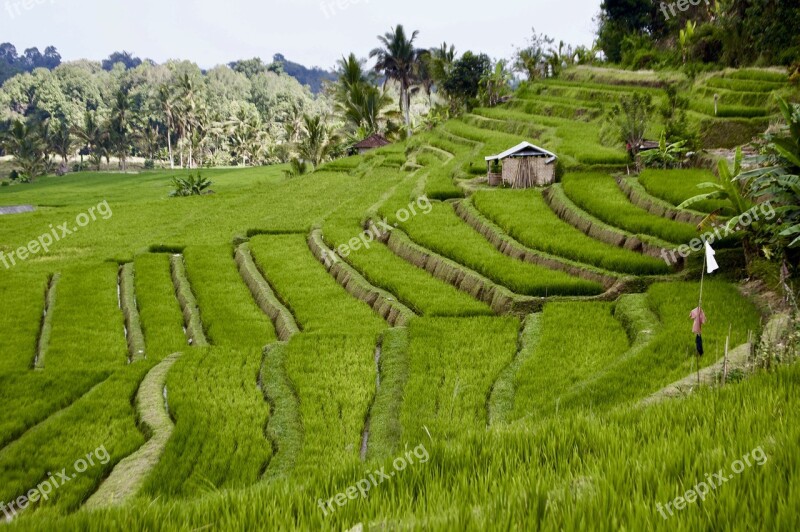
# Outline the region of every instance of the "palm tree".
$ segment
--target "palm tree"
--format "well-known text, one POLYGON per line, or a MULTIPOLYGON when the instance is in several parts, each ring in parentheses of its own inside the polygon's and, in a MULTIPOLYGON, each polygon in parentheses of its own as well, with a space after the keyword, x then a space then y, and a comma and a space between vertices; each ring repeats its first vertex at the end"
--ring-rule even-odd
POLYGON ((53 129, 47 140, 50 145, 50 149, 60 156, 62 160, 62 165, 65 166, 69 163, 69 159, 74 143, 71 130, 65 117, 60 116, 58 127, 53 129))
POLYGON ((387 82, 391 80, 398 83, 400 90, 400 109, 404 116, 406 128, 411 135, 411 121, 410 110, 411 90, 417 81, 418 77, 420 58, 428 52, 414 47, 414 42, 418 35, 419 31, 414 31, 409 39, 402 25, 398 25, 395 29, 378 38, 384 47, 375 49, 370 52, 370 58, 377 58, 375 71, 384 74, 387 82))
POLYGON ((28 125, 17 119, 5 133, 0 138, 0 143, 5 151, 13 156, 15 165, 20 169, 23 181, 29 181, 43 174, 46 167, 45 144, 37 130, 33 127, 28 125))
POLYGON ((334 96, 336 103, 336 108, 350 126, 350 133, 355 132, 356 142, 372 134, 381 132, 388 124, 390 115, 384 110, 392 104, 392 98, 384 91, 375 87, 362 68, 362 61, 358 60, 354 53, 339 61, 339 78, 334 96))
POLYGON ((335 136, 332 129, 325 122, 321 116, 312 116, 305 114, 303 120, 304 138, 302 138, 298 147, 298 152, 303 160, 311 163, 315 168, 327 159, 335 147, 335 136))
MULTIPOLYGON (((718 164, 719 173, 718 182, 707 182, 697 185, 701 189, 711 189, 709 193, 701 194, 686 200, 677 207, 681 209, 686 209, 698 203, 709 200, 727 200, 732 206, 734 216, 726 224, 727 229, 732 232, 736 231, 742 227, 747 228, 750 224, 742 222, 742 218, 753 208, 753 204, 746 195, 742 187, 740 178, 742 174, 742 151, 740 146, 736 151, 733 169, 729 167, 727 160, 721 160, 718 164)), ((746 264, 749 266, 756 255, 756 251, 750 231, 745 231, 742 242, 744 248, 746 264)), ((699 227, 705 227, 714 221, 720 212, 715 211, 705 217, 699 227)))
POLYGON ((172 147, 172 131, 175 125, 175 109, 173 101, 173 96, 168 84, 162 84, 158 89, 158 99, 161 111, 162 112, 167 129, 167 139, 168 151, 170 162, 170 168, 174 170, 174 159, 172 147))
POLYGON ((111 145, 119 159, 121 170, 127 171, 127 156, 130 149, 131 117, 132 113, 131 106, 131 99, 127 91, 120 89, 115 94, 109 125, 109 134, 111 145))
POLYGON ((81 127, 75 129, 76 136, 83 141, 85 147, 89 150, 91 160, 99 172, 103 156, 107 155, 108 141, 108 133, 102 126, 98 118, 94 112, 87 111, 84 116, 84 122, 81 127))
MULTIPOLYGON (((177 114, 178 118, 177 122, 180 134, 189 150, 187 163, 189 168, 193 168, 194 164, 193 157, 193 147, 196 143, 197 138, 193 134, 193 129, 197 127, 199 122, 197 96, 197 88, 194 81, 188 73, 184 73, 178 83, 179 98, 180 104, 177 109, 177 114)), ((183 143, 181 146, 181 165, 183 165, 183 143)))

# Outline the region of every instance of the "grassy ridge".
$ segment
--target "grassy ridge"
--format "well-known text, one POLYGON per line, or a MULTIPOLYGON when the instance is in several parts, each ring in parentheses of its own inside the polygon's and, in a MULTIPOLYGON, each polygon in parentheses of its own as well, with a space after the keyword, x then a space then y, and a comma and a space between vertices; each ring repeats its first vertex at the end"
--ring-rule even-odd
POLYGON ((183 331, 184 321, 181 309, 175 295, 175 289, 170 274, 169 256, 165 254, 148 254, 137 256, 134 261, 136 295, 139 306, 142 328, 145 338, 146 352, 149 358, 160 360, 173 353, 188 349, 188 341, 183 331))
POLYGON ((313 471, 326 468, 333 464, 355 464, 360 462, 360 444, 365 421, 376 392, 376 366, 373 358, 378 336, 351 333, 346 335, 297 335, 289 343, 285 361, 286 373, 293 384, 299 401, 301 422, 304 435, 302 449, 296 458, 296 468, 291 474, 302 480, 313 471))
POLYGON ((276 340, 274 328, 270 320, 256 305, 238 273, 233 257, 232 247, 228 245, 209 247, 189 247, 184 252, 188 276, 202 312, 203 324, 212 343, 219 346, 260 348, 276 340))
POLYGON ((269 417, 269 406, 256 386, 261 362, 261 350, 257 348, 248 350, 212 347, 191 349, 185 353, 168 374, 166 387, 170 414, 176 421, 175 429, 158 464, 148 477, 142 490, 151 497, 182 497, 199 496, 213 489, 242 488, 256 483, 273 453, 263 431, 269 417))
MULTIPOLYGON (((381 243, 373 242, 368 249, 359 244, 359 249, 353 250, 346 258, 342 258, 359 270, 372 284, 393 294, 403 303, 416 312, 428 316, 464 316, 484 314, 491 314, 489 307, 441 280, 399 258, 381 243)), ((357 223, 347 224, 344 220, 332 220, 323 226, 326 241, 333 247, 345 244, 364 232, 357 223)))
POLYGON ((473 202, 480 211, 525 246, 548 253, 613 271, 641 275, 669 273, 669 266, 662 261, 595 240, 560 219, 548 206, 539 190, 515 191, 499 190, 497 191, 482 191, 473 195, 473 202))
MULTIPOLYGON (((718 182, 717 178, 712 172, 705 170, 658 170, 648 169, 643 171, 639 177, 639 181, 650 194, 676 206, 693 197, 708 192, 708 189, 701 189, 696 186, 705 182, 718 182)), ((726 200, 708 200, 693 205, 692 209, 708 213, 721 209, 723 215, 731 213, 731 203, 726 200)))
POLYGON ((652 235, 671 243, 684 244, 699 236, 698 230, 690 225, 676 222, 653 215, 642 209, 633 205, 618 187, 613 177, 600 173, 572 173, 564 177, 563 184, 564 190, 568 197, 580 207, 604 222, 634 234, 652 235))
POLYGON ((539 420, 546 416, 559 413, 560 391, 602 369, 626 351, 629 346, 625 331, 619 322, 613 318, 610 303, 556 303, 546 305, 543 312, 541 326, 541 336, 533 353, 521 367, 515 379, 516 394, 513 414, 514 418, 539 420))
MULTIPOLYGON (((647 291, 647 305, 661 322, 661 328, 644 350, 638 351, 605 368, 586 381, 575 385, 563 398, 564 408, 579 406, 597 408, 622 404, 639 399, 691 373, 698 368, 689 312, 698 305, 699 283, 680 282, 655 284, 647 291)), ((749 330, 757 333, 760 327, 760 317, 757 309, 732 286, 724 282, 706 281, 704 289, 704 309, 709 321, 702 329, 706 354, 699 362, 700 367, 711 365, 723 356, 726 337, 730 326, 732 331, 731 348, 747 342, 749 330)))
POLYGON ((0 374, 12 371, 24 371, 32 369, 42 317, 48 280, 46 275, 32 275, 14 276, 4 273, 0 278, 0 331, 14 331, 14 334, 0 334, 0 374))
POLYGON ((470 268, 519 294, 536 296, 557 295, 590 295, 602 293, 602 288, 599 284, 587 281, 531 264, 518 261, 504 255, 498 251, 478 233, 464 223, 448 204, 437 204, 429 214, 414 218, 400 225, 415 242, 470 268))
POLYGON ((308 333, 359 334, 375 335, 386 326, 383 320, 366 304, 350 296, 326 271, 323 265, 315 259, 308 248, 305 235, 271 235, 252 238, 251 247, 256 262, 280 297, 293 312, 303 331, 308 333))
POLYGON ((117 295, 118 265, 110 263, 95 265, 84 264, 74 268, 64 269, 57 286, 55 307, 52 311, 52 327, 50 342, 45 361, 45 370, 66 371, 81 369, 90 370, 117 368, 127 363, 128 356, 124 330, 124 318, 120 309, 117 295))

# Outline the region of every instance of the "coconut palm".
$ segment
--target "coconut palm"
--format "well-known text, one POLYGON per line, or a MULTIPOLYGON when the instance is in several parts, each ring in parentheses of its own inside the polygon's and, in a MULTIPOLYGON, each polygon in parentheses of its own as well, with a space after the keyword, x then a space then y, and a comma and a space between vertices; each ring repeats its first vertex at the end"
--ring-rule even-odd
POLYGON ((112 148, 118 157, 122 171, 127 171, 127 155, 130 150, 131 140, 131 122, 132 116, 131 103, 131 99, 127 91, 121 89, 116 92, 111 113, 111 119, 109 123, 109 137, 112 148))
POLYGON ((316 116, 304 115, 303 122, 303 134, 298 147, 298 151, 302 159, 312 164, 315 168, 327 159, 335 147, 336 138, 332 128, 325 122, 321 116, 316 116))
POLYGON ((377 60, 374 70, 385 75, 387 81, 394 81, 399 85, 400 93, 400 109, 404 117, 406 128, 411 134, 411 123, 410 108, 412 87, 417 83, 420 60, 428 51, 415 48, 414 44, 419 32, 415 31, 408 38, 403 26, 399 25, 393 30, 378 38, 384 47, 374 49, 370 53, 370 57, 377 60))
POLYGON ((89 150, 90 159, 99 172, 103 157, 108 155, 108 132, 103 126, 99 118, 95 112, 87 111, 84 116, 84 123, 79 127, 75 128, 75 135, 82 141, 85 148, 89 150))
MULTIPOLYGON (((189 168, 193 168, 194 164, 193 151, 194 147, 197 143, 197 135, 194 134, 194 130, 199 127, 200 115, 200 110, 198 102, 198 88, 195 83, 188 73, 184 73, 179 79, 177 86, 178 90, 180 103, 177 107, 177 122, 180 135, 184 141, 182 144, 188 146, 188 156, 187 163, 189 168)), ((183 166, 183 151, 181 148, 181 163, 183 166)))
POLYGON ((172 92, 168 84, 161 84, 158 89, 158 100, 167 130, 166 138, 167 138, 168 153, 170 161, 170 168, 174 170, 174 159, 172 145, 172 132, 175 127, 176 119, 172 92))
POLYGON ((6 151, 14 157, 14 164, 20 170, 21 180, 28 182, 43 174, 46 167, 45 144, 40 134, 34 127, 28 125, 17 119, 5 133, 0 138, 0 143, 6 151))
POLYGON ((372 134, 382 132, 389 127, 391 116, 386 110, 393 102, 392 98, 384 91, 375 86, 363 70, 361 61, 353 54, 346 58, 342 58, 339 63, 339 77, 335 93, 336 109, 347 122, 349 131, 355 137, 357 142, 372 134))

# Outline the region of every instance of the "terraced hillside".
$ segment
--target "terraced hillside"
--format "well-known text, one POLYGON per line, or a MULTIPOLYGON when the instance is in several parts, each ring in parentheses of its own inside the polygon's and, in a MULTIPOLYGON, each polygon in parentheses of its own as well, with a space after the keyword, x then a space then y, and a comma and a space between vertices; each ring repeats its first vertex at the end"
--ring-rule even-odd
MULTIPOLYGON (((209 529, 219 530, 504 529, 665 529, 798 528, 799 367, 790 364, 723 387, 698 389, 686 399, 642 403, 655 393, 718 360, 730 348, 756 341, 770 318, 723 273, 705 281, 705 357, 696 359, 689 312, 696 306, 700 287, 698 257, 671 265, 663 254, 699 235, 694 219, 702 212, 678 212, 677 207, 707 175, 700 171, 648 171, 639 178, 614 175, 627 164, 625 151, 599 142, 600 116, 620 94, 635 89, 660 94, 658 78, 617 78, 605 70, 578 69, 563 79, 530 85, 501 107, 476 111, 381 150, 327 164, 311 175, 288 179, 280 167, 203 171, 214 183, 215 195, 168 199, 170 171, 132 174, 78 174, 0 189, 0 205, 35 204, 35 212, 0 216, 0 250, 7 255, 62 224, 67 229, 51 247, 0 271, 0 501, 19 501, 61 471, 67 478, 13 517, 8 530, 209 529), (485 156, 504 150, 527 139, 563 156, 564 179, 544 190, 491 189, 484 184, 485 156), (707 498, 663 518, 658 508, 756 448, 769 458, 737 474, 707 498), (92 210, 105 214, 84 224, 75 221, 92 210)), ((784 80, 767 71, 742 71, 707 77, 694 84, 693 118, 711 127, 755 128, 772 115, 770 91, 785 91, 784 80), (719 92, 723 107, 716 115, 706 105, 719 92)), ((720 255, 722 265, 737 263, 736 239, 720 255)), ((726 205, 698 205, 706 212, 726 205)))

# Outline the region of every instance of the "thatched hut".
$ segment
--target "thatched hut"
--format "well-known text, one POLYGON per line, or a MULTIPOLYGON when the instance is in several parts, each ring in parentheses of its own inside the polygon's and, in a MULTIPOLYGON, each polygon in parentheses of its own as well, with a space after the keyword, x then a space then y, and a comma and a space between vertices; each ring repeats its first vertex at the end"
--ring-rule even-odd
POLYGON ((390 143, 386 138, 381 135, 377 134, 373 134, 354 146, 360 156, 367 152, 390 144, 390 143))
POLYGON ((527 142, 524 142, 500 154, 486 157, 489 184, 496 187, 502 183, 508 184, 513 188, 531 188, 537 186, 544 186, 552 184, 556 181, 556 168, 557 156, 551 152, 527 142))

